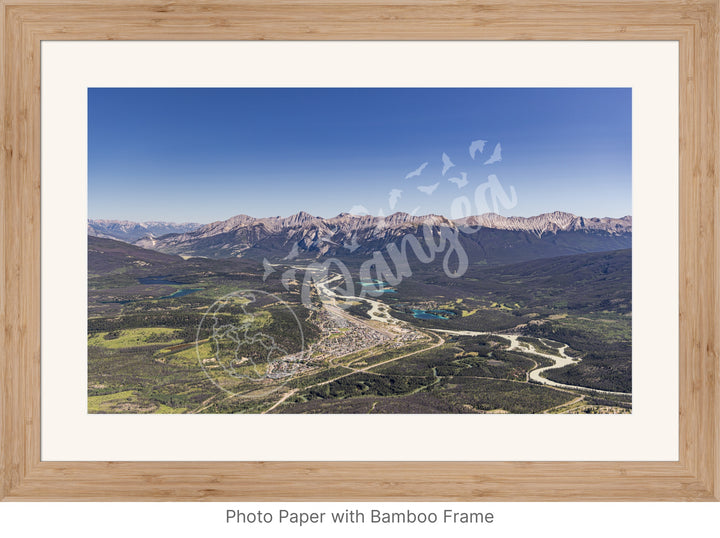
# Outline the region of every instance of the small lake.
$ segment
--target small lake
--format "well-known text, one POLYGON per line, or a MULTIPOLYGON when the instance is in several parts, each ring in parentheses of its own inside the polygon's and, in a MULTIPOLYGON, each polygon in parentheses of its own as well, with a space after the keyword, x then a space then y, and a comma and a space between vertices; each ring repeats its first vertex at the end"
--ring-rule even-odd
POLYGON ((383 281, 378 280, 374 280, 371 282, 360 282, 361 287, 372 287, 374 288, 366 291, 373 293, 397 293, 397 289, 387 286, 388 283, 383 281))
MULTIPOLYGON (((147 276, 142 278, 138 278, 138 283, 147 285, 150 284, 155 284, 163 286, 184 286, 186 282, 178 282, 174 280, 167 280, 167 278, 163 276, 147 276)), ((203 290, 205 288, 185 288, 174 292, 169 295, 164 295, 161 297, 156 298, 158 299, 177 299, 203 290)), ((135 303, 139 300, 144 301, 148 299, 118 299, 114 301, 99 301, 104 304, 109 304, 113 303, 118 304, 124 304, 135 303)))
MULTIPOLYGON (((178 298, 186 296, 203 290, 204 288, 188 288, 184 289, 180 289, 169 295, 157 297, 158 300, 163 299, 178 298)), ((127 304, 137 302, 140 300, 132 299, 126 299, 128 300, 123 300, 101 301, 101 303, 106 304, 127 304)), ((147 281, 143 283, 148 284, 147 281)), ((143 300, 149 300, 147 299, 140 299, 143 300)), ((151 282, 154 283, 159 283, 157 282, 151 282)))
POLYGON ((138 281, 140 284, 149 285, 157 284, 158 285, 183 285, 187 283, 169 280, 164 276, 150 276, 148 277, 139 278, 138 281))
POLYGON ((444 310, 430 310, 416 309, 412 309, 413 317, 417 319, 423 319, 427 320, 434 319, 439 319, 446 320, 450 318, 444 314, 451 314, 451 312, 444 310))
MULTIPOLYGON (((187 283, 171 280, 169 280, 167 276, 161 275, 157 276, 153 276, 138 278, 138 283, 146 285, 184 285, 187 283)), ((188 288, 184 289, 180 289, 169 295, 158 297, 160 299, 180 298, 202 290, 204 288, 188 288)), ((133 301, 123 301, 123 303, 131 302, 133 301)))
POLYGON ((158 298, 160 299, 177 298, 181 297, 200 291, 202 291, 202 289, 194 289, 186 288, 188 289, 184 289, 178 290, 172 294, 166 296, 160 297, 158 298))

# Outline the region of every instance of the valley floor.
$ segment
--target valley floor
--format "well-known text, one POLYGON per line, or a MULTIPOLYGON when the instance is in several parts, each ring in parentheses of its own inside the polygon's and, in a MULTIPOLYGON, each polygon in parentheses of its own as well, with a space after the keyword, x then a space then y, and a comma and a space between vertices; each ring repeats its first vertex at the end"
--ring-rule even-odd
MULTIPOLYGON (((344 296, 336 294, 331 285, 341 277, 336 276, 316 282, 318 294, 323 300, 323 309, 331 314, 352 319, 354 323, 365 326, 367 333, 365 337, 370 340, 375 332, 382 331, 387 334, 394 332, 415 334, 413 339, 424 340, 426 347, 363 367, 354 367, 358 360, 343 365, 349 371, 324 381, 285 391, 264 413, 282 412, 279 407, 303 400, 295 396, 300 392, 306 392, 364 372, 382 375, 373 371, 378 368, 437 348, 447 343, 443 335, 466 337, 496 337, 506 344, 500 350, 514 353, 531 359, 534 365, 525 372, 525 380, 511 380, 515 383, 533 383, 549 386, 569 401, 535 412, 548 413, 585 413, 608 414, 629 413, 629 408, 622 399, 630 397, 629 393, 609 391, 559 383, 546 378, 543 373, 580 362, 580 358, 570 357, 564 353, 569 346, 560 342, 551 342, 528 338, 521 342, 519 334, 513 334, 460 330, 434 329, 424 332, 391 316, 389 306, 376 299, 353 297, 369 304, 369 321, 350 317, 347 312, 337 306, 347 300, 344 296), (597 396, 613 396, 622 398, 616 405, 602 405, 597 403, 597 396), (556 354, 544 353, 539 349, 553 343, 557 350, 556 354), (531 358, 538 357, 551 364, 543 366, 531 358)), ((433 367, 433 377, 431 383, 413 389, 410 395, 432 387, 443 380, 452 379, 460 376, 439 376, 433 367)), ((508 412, 505 408, 484 411, 472 409, 477 412, 494 413, 508 412)), ((499 379, 491 376, 472 376, 473 379, 499 379)), ((368 413, 376 412, 378 402, 374 401, 368 413)), ((363 361, 373 360, 373 354, 363 356, 363 361)), ((376 353, 381 356, 383 349, 377 345, 376 353)))
MULTIPOLYGON (((287 284, 263 279, 263 268, 251 262, 177 258, 109 243, 99 243, 103 255, 90 260, 88 334, 88 412, 93 413, 416 413, 574 413, 603 414, 630 413, 632 406, 629 370, 630 317, 626 289, 628 257, 623 253, 595 254, 471 272, 463 282, 440 280, 429 271, 392 290, 377 282, 386 293, 349 295, 339 274, 316 275, 312 282, 310 310, 302 304, 299 276, 287 284), (231 296, 238 289, 250 290, 252 299, 231 296), (607 271, 607 266, 624 268, 617 275, 607 271), (564 268, 577 280, 569 282, 564 268)), ((301 275, 308 268, 299 263, 276 266, 277 272, 301 275)))

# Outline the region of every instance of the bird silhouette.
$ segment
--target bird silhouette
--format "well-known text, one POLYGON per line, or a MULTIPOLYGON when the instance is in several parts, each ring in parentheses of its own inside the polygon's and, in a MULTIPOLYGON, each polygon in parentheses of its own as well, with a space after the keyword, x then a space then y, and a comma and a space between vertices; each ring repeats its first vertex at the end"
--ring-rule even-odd
POLYGON ((499 142, 495 147, 493 153, 488 160, 484 162, 485 165, 492 164, 496 162, 498 162, 502 160, 501 151, 501 145, 499 142))
POLYGON ((430 164, 427 162, 422 163, 418 168, 413 171, 409 172, 405 177, 405 179, 409 179, 413 177, 419 176, 427 165, 430 164))
POLYGON ((443 177, 449 169, 455 166, 452 162, 449 157, 446 153, 443 153, 442 156, 443 167, 442 172, 443 177))
POLYGON ((457 185, 459 189, 465 187, 468 183, 467 177, 467 173, 463 172, 461 172, 461 178, 455 177, 449 178, 448 181, 457 185))
POLYGON ((435 183, 436 184, 425 186, 418 186, 417 189, 422 192, 428 195, 430 195, 438 188, 439 184, 439 182, 435 183))
POLYGON ((474 160, 477 152, 483 153, 484 148, 487 141, 483 140, 477 140, 470 143, 469 152, 472 159, 474 160))
POLYGON ((355 234, 353 234, 350 239, 350 243, 347 242, 347 241, 343 243, 343 247, 350 251, 351 252, 353 252, 359 248, 360 246, 359 242, 358 242, 355 234))
POLYGON ((396 205, 398 200, 401 198, 402 190, 396 189, 392 189, 389 193, 389 197, 388 201, 390 209, 394 209, 396 205))

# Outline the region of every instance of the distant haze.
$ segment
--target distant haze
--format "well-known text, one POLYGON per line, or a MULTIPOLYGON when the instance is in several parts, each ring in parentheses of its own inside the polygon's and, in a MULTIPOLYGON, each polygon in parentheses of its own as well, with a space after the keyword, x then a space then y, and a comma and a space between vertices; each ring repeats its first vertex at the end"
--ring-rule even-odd
POLYGON ((325 219, 346 212, 388 215, 400 211, 417 215, 436 214, 450 217, 454 199, 467 196, 472 214, 486 213, 475 204, 475 190, 493 174, 506 192, 516 189, 517 205, 496 208, 504 216, 529 216, 556 211, 599 217, 620 217, 632 214, 631 183, 631 90, 627 88, 534 89, 280 88, 177 89, 91 88, 88 92, 88 142, 89 218, 207 224, 241 214, 259 217, 294 215, 302 210, 325 219))

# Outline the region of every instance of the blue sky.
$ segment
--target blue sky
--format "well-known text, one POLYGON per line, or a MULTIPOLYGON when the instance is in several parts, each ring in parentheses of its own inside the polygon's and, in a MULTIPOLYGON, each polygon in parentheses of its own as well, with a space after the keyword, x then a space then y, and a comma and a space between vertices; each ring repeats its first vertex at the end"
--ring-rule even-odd
POLYGON ((557 210, 588 216, 622 216, 631 214, 631 90, 626 88, 501 89, 425 88, 151 88, 92 88, 88 90, 88 136, 89 218, 210 222, 242 213, 257 217, 290 215, 301 210, 326 218, 347 211, 387 215, 396 211, 453 216, 451 207, 474 214, 496 209, 500 214, 526 216, 557 210), (493 204, 491 197, 476 197, 492 174, 508 196, 514 186, 517 203, 493 204), (483 152, 471 158, 469 148, 473 140, 487 140, 483 152), (485 165, 499 142, 501 160, 485 165), (442 175, 444 152, 455 166, 442 175), (428 163, 419 175, 406 179, 407 174, 428 163))

